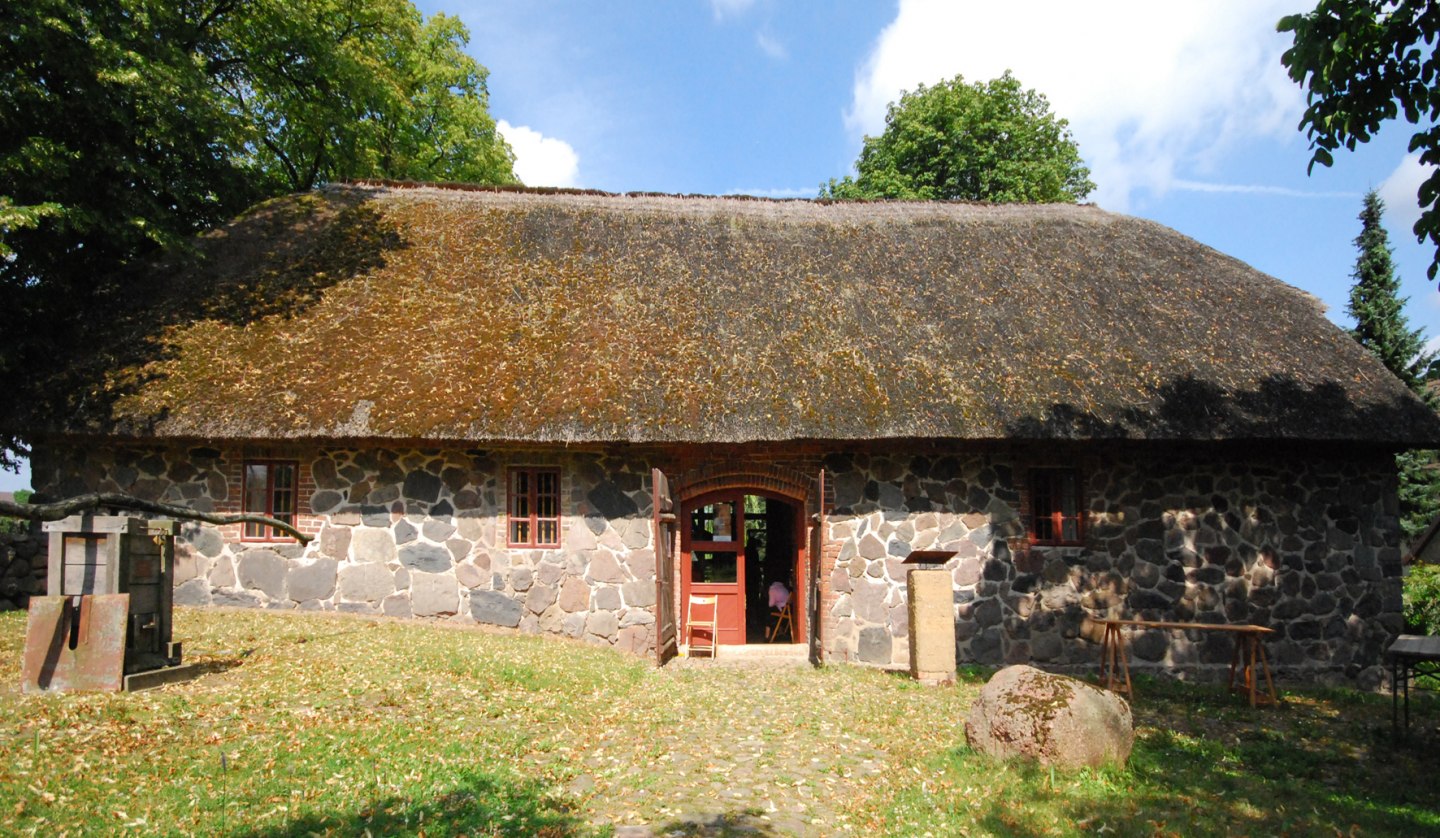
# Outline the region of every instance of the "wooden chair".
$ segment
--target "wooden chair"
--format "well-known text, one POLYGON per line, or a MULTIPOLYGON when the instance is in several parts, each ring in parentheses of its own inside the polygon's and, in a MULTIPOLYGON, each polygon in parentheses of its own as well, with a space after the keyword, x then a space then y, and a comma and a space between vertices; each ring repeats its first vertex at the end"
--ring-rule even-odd
POLYGON ((718 611, 718 596, 713 595, 707 596, 691 594, 687 602, 686 623, 686 634, 689 653, 693 658, 695 652, 703 649, 707 651, 713 659, 717 655, 718 611), (695 637, 697 629, 708 633, 708 642, 697 643, 695 637), (705 613, 708 608, 708 617, 705 613))
POLYGON ((771 616, 774 620, 774 624, 767 629, 767 641, 773 643, 784 625, 788 638, 794 643, 794 627, 792 615, 794 599, 790 599, 782 608, 772 609, 771 616))

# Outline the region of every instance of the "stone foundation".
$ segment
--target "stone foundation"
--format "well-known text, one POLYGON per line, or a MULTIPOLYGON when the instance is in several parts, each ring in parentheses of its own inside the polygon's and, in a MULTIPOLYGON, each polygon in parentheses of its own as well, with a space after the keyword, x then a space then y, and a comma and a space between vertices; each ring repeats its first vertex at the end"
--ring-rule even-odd
MULTIPOLYGON (((648 473, 655 464, 677 479, 698 465, 778 463, 811 475, 824 467, 835 496, 822 540, 809 539, 811 561, 820 562, 820 628, 825 659, 904 668, 910 656, 904 558, 914 550, 951 550, 956 650, 961 663, 1032 663, 1052 669, 1088 671, 1096 665, 1102 617, 1254 623, 1278 629, 1267 648, 1277 671, 1300 678, 1378 683, 1381 651, 1401 627, 1400 549, 1392 458, 1389 454, 1226 446, 990 447, 910 444, 905 450, 877 443, 832 453, 805 446, 754 446, 741 457, 696 446, 570 450, 391 449, 382 447, 144 448, 38 445, 31 465, 37 487, 50 497, 107 489, 223 512, 240 509, 240 465, 248 458, 285 458, 299 464, 300 528, 315 535, 313 543, 242 541, 240 528, 185 525, 177 552, 176 603, 323 610, 478 622, 576 638, 644 654, 654 649, 656 581, 648 473), (562 546, 558 549, 509 549, 505 541, 506 469, 511 466, 554 467, 561 475, 562 546), (1087 514, 1082 542, 1070 547, 1032 547, 1026 538, 1028 468, 1077 467, 1087 514)), ((1132 666, 1204 676, 1227 671, 1232 649, 1224 636, 1153 631, 1132 636, 1132 666)))

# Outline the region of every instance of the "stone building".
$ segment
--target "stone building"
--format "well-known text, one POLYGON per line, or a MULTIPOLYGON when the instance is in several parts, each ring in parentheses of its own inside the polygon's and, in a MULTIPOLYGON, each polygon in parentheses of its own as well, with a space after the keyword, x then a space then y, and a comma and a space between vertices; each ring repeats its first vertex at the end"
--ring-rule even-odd
MULTIPOLYGON (((292 519, 315 540, 304 546, 256 527, 187 527, 176 576, 178 604, 331 610, 474 621, 583 639, 663 658, 686 640, 684 601, 694 591, 720 596, 721 643, 760 642, 769 612, 765 591, 777 580, 796 593, 796 636, 817 659, 891 665, 907 660, 904 558, 915 550, 946 550, 954 582, 955 634, 960 661, 1091 668, 1098 656, 1096 616, 1268 624, 1275 667, 1305 678, 1377 680, 1381 649, 1400 630, 1400 539, 1392 453, 1413 443, 1440 444, 1436 417, 1324 315, 1316 299, 1159 225, 1082 206, 844 203, 375 185, 335 187, 262 205, 152 272, 156 291, 114 346, 104 378, 71 414, 3 417, 34 439, 34 485, 48 497, 111 489, 215 511, 257 510, 292 519)), ((1134 638, 1135 665, 1203 671, 1229 664, 1225 637, 1157 631, 1134 638)))

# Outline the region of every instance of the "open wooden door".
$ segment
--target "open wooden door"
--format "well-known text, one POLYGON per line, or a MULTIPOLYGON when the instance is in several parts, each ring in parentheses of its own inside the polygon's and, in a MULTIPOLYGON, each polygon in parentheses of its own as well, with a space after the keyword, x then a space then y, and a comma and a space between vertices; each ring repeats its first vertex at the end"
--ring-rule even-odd
POLYGON ((658 468, 652 470, 652 514, 656 562, 656 644, 657 664, 662 665, 678 653, 678 627, 675 582, 677 576, 675 550, 676 515, 668 479, 658 468))
MULTIPOLYGON (((681 569, 682 602, 688 602, 691 596, 715 599, 717 625, 715 641, 718 645, 744 645, 746 641, 747 614, 746 599, 746 554, 744 496, 743 490, 728 490, 708 494, 686 502, 682 509, 681 550, 683 554, 681 569)), ((681 632, 689 641, 689 627, 682 620, 681 632)))
POLYGON ((806 587, 807 630, 810 662, 816 665, 821 664, 823 651, 821 629, 821 574, 825 559, 825 549, 828 532, 827 511, 829 507, 828 496, 831 490, 827 483, 827 474, 823 468, 819 471, 816 497, 816 511, 813 518, 814 524, 808 567, 808 576, 806 587))

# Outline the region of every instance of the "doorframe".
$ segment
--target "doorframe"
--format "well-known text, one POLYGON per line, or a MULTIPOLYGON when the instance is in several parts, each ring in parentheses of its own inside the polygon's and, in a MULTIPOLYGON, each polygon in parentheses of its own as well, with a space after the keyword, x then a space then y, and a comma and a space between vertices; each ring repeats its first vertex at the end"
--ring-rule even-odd
MULTIPOLYGON (((707 501, 739 496, 742 508, 738 511, 740 527, 743 533, 743 498, 749 494, 784 503, 790 507, 793 516, 794 570, 795 586, 791 593, 792 613, 794 624, 793 639, 809 637, 810 606, 807 580, 810 572, 810 525, 807 514, 807 499, 770 487, 756 485, 737 475, 738 479, 718 486, 710 481, 690 484, 691 491, 677 497, 675 504, 679 541, 675 571, 680 607, 677 622, 680 637, 687 637, 685 608, 690 588, 691 549, 688 531, 690 514, 694 507, 707 501)), ((744 565, 744 546, 741 542, 736 560, 744 565)), ((745 635, 746 628, 742 618, 741 635, 745 635)))

